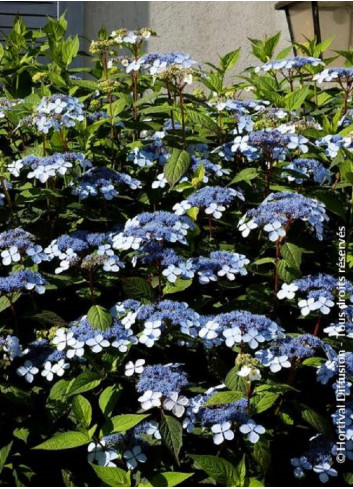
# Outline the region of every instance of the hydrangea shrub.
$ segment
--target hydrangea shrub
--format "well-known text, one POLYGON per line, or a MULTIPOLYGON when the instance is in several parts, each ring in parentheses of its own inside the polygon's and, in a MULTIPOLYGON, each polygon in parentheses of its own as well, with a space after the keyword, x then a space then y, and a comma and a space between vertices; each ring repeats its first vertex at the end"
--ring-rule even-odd
POLYGON ((22 20, 17 20, 1 51, 0 158, 0 209, 1 415, 0 480, 4 486, 104 486, 121 487, 224 486, 353 485, 353 402, 349 400, 353 374, 353 284, 348 278, 353 266, 352 232, 353 126, 351 52, 342 52, 348 67, 338 69, 325 53, 330 43, 311 41, 297 47, 302 56, 290 57, 290 48, 276 54, 279 34, 265 41, 251 40, 258 63, 235 77, 233 70, 240 53, 239 49, 220 57, 218 66, 202 64, 181 52, 144 54, 144 46, 155 33, 151 29, 102 31, 89 48, 89 68, 72 68, 72 62, 79 54, 79 37, 66 37, 66 20, 50 20, 41 32, 27 30, 22 20))

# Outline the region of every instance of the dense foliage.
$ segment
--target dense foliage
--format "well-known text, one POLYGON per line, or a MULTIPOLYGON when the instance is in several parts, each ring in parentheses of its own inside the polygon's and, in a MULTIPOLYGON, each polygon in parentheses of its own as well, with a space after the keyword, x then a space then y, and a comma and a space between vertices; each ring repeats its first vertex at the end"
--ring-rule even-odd
MULTIPOLYGON (((302 56, 290 57, 291 47, 275 55, 279 34, 265 41, 251 40, 258 63, 236 77, 232 71, 241 51, 237 50, 220 58, 219 65, 201 65, 183 52, 143 54, 152 30, 101 32, 87 53, 79 52, 79 37, 65 38, 66 20, 49 20, 41 31, 28 31, 21 20, 17 20, 0 53, 1 223, 0 243, 1 377, 0 459, 1 485, 77 486, 104 484, 110 486, 212 486, 352 485, 349 463, 353 455, 353 404, 348 400, 353 372, 353 286, 344 273, 352 269, 353 110, 351 106, 353 68, 325 68, 336 60, 325 55, 330 41, 296 46, 302 56), (72 67, 78 55, 87 60, 87 68, 72 67), (345 453, 335 442, 345 440, 345 453)), ((349 67, 352 52, 340 52, 349 67)))

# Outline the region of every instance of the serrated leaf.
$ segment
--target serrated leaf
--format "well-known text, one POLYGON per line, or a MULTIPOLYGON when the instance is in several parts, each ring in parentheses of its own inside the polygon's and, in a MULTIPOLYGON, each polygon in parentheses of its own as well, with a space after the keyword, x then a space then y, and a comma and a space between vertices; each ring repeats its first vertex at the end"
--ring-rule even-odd
POLYGON ((69 449, 85 445, 91 442, 91 438, 86 434, 81 432, 75 431, 67 431, 69 432, 59 433, 55 435, 51 438, 33 448, 35 450, 54 450, 52 451, 69 449))
POLYGON ((170 185, 170 186, 174 186, 180 179, 185 173, 188 169, 190 165, 190 156, 188 152, 184 150, 173 149, 171 156, 167 162, 164 166, 164 174, 166 179, 170 185))
POLYGON ((219 392, 215 394, 209 399, 206 401, 205 406, 213 405, 217 405, 231 403, 235 402, 244 397, 244 393, 239 391, 228 391, 226 392, 219 392))
POLYGON ((89 402, 86 398, 81 395, 78 395, 73 398, 72 405, 73 412, 78 422, 85 428, 89 428, 92 418, 92 410, 91 406, 89 402))
POLYGON ((10 442, 10 443, 6 445, 0 449, 0 475, 2 471, 10 452, 13 442, 10 442))
POLYGON ((175 459, 176 462, 179 466, 179 456, 180 450, 182 446, 182 426, 179 421, 171 416, 165 415, 160 425, 160 430, 162 441, 171 453, 175 459))
POLYGON ((301 263, 302 259, 302 252, 300 248, 292 243, 286 242, 281 248, 281 254, 282 256, 289 265, 290 267, 295 268, 299 270, 300 268, 301 263))
POLYGON ((101 306, 97 305, 92 305, 87 314, 87 319, 91 326, 95 329, 102 331, 107 331, 110 327, 112 323, 112 317, 108 310, 101 306))
POLYGON ((149 282, 142 278, 138 277, 130 277, 122 280, 123 287, 124 291, 128 297, 136 299, 140 299, 142 298, 152 300, 154 299, 154 293, 152 288, 149 282))
POLYGON ((244 181, 248 183, 252 180, 256 178, 259 174, 257 169, 250 167, 252 168, 247 168, 240 171, 232 180, 229 185, 233 184, 234 183, 238 183, 244 181))
POLYGON ((295 279, 299 278, 300 274, 300 272, 297 268, 293 267, 291 267, 287 261, 283 259, 282 259, 278 261, 276 266, 279 276, 283 282, 288 283, 292 282, 295 279))
POLYGON ((181 279, 177 279, 175 283, 168 283, 163 289, 163 294, 166 295, 175 293, 183 291, 192 285, 192 279, 187 280, 181 279))
POLYGON ((131 487, 130 474, 120 468, 116 467, 105 467, 97 465, 90 464, 93 469, 100 480, 110 487, 131 487))
POLYGON ((111 432, 119 432, 123 433, 136 426, 145 419, 151 415, 148 414, 123 414, 112 417, 108 423, 112 425, 111 432))
POLYGON ((265 411, 272 407, 275 403, 279 396, 279 394, 277 393, 267 393, 263 395, 256 395, 252 397, 251 402, 252 405, 258 413, 264 412, 265 411))
POLYGON ((70 382, 66 392, 66 396, 68 397, 86 392, 95 388, 101 383, 103 379, 100 375, 93 372, 86 371, 88 372, 84 372, 70 382))
POLYGON ((271 453, 269 444, 267 440, 260 440, 254 445, 253 450, 253 456, 256 461, 260 466, 262 469, 264 473, 266 473, 270 465, 271 461, 271 453))
POLYGON ((307 85, 306 87, 298 89, 286 95, 285 100, 285 104, 287 109, 292 111, 297 110, 301 107, 307 97, 309 93, 309 88, 307 85))
POLYGON ((233 367, 228 373, 225 379, 225 385, 232 391, 237 391, 245 393, 246 389, 246 380, 242 377, 238 375, 239 369, 238 367, 233 367))
POLYGON ((111 413, 115 405, 119 398, 121 393, 117 386, 108 386, 102 393, 99 398, 99 404, 100 408, 105 416, 109 416, 111 413))
POLYGON ((152 487, 174 487, 183 482, 187 479, 194 475, 193 473, 171 472, 164 472, 154 476, 151 481, 152 487))
POLYGON ((194 461, 194 463, 207 473, 212 479, 214 479, 219 486, 232 487, 237 487, 236 483, 238 479, 238 475, 236 470, 234 466, 229 462, 223 458, 209 455, 189 455, 194 461))
POLYGON ((300 404, 299 407, 301 416, 305 421, 319 432, 324 434, 328 436, 332 436, 332 428, 330 422, 323 416, 313 409, 308 406, 300 404))
MULTIPOLYGON (((2 296, 1 298, 0 296, 0 312, 1 312, 11 306, 11 302, 10 301, 6 296, 2 296)), ((19 299, 21 295, 21 293, 15 293, 13 294, 12 295, 12 303, 13 303, 19 299)))

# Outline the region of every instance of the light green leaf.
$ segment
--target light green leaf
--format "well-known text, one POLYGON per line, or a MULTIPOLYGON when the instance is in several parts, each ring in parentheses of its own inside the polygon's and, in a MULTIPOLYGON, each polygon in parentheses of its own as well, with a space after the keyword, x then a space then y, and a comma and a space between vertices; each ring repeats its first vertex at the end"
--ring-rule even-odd
POLYGON ((246 389, 246 382, 244 378, 238 375, 239 369, 238 367, 233 367, 228 373, 225 379, 225 385, 232 391, 237 391, 245 393, 246 389))
POLYGON ((190 156, 185 150, 173 149, 171 156, 167 162, 164 167, 164 173, 165 177, 170 185, 170 186, 174 186, 180 179, 185 173, 188 169, 190 165, 190 156))
POLYGON ((152 487, 174 487, 183 482, 187 479, 194 475, 193 473, 171 472, 164 472, 154 476, 151 481, 152 487))
POLYGON ((306 87, 298 89, 286 95, 285 100, 285 104, 287 109, 292 111, 297 110, 301 107, 307 97, 309 93, 309 88, 307 85, 306 87))
POLYGON ((169 450, 175 459, 179 466, 179 453, 182 446, 182 427, 179 421, 174 418, 170 416, 165 415, 160 425, 160 431, 163 443, 169 450))
MULTIPOLYGON (((126 101, 123 99, 118 99, 112 103, 112 112, 114 117, 115 117, 121 113, 124 109, 126 106, 126 101)), ((111 109, 108 109, 108 114, 110 113, 109 110, 111 109)))
POLYGON ((93 372, 86 371, 81 374, 77 377, 71 381, 67 389, 66 396, 68 397, 86 392, 93 389, 98 386, 101 382, 103 380, 101 376, 93 372))
POLYGON ((252 168, 246 168, 240 171, 232 180, 229 185, 240 182, 244 181, 249 184, 251 180, 256 179, 259 174, 258 170, 256 168, 250 167, 252 168))
POLYGON ((286 242, 281 248, 281 253, 282 257, 286 260, 290 267, 295 268, 299 270, 300 268, 301 263, 302 259, 302 252, 300 248, 292 243, 286 242))
POLYGON ((10 443, 0 449, 0 475, 2 471, 10 452, 13 442, 10 442, 10 443))
POLYGON ((252 406, 255 408, 258 413, 260 413, 267 410, 273 406, 277 399, 278 399, 279 395, 278 393, 269 393, 271 392, 260 395, 256 395, 252 397, 251 402, 252 406))
POLYGON ((90 464, 93 469, 100 480, 110 487, 131 487, 131 482, 129 473, 117 467, 105 467, 97 465, 90 464))
POLYGON ((85 445, 91 442, 91 438, 86 434, 81 432, 75 431, 67 431, 69 432, 58 433, 51 438, 47 440, 39 445, 32 449, 39 450, 62 450, 69 449, 85 445))
POLYGON ((238 474, 235 467, 231 463, 224 459, 220 457, 208 455, 188 455, 193 459, 195 464, 203 470, 213 479, 214 479, 219 486, 232 487, 236 487, 236 483, 238 479, 238 474))
POLYGON ((175 283, 167 283, 167 284, 163 289, 163 293, 164 295, 171 294, 183 291, 189 287, 192 283, 192 279, 187 280, 181 279, 177 279, 175 283))
POLYGON ((112 428, 111 432, 125 432, 132 428, 141 422, 145 419, 151 415, 147 414, 141 414, 143 415, 135 414, 123 414, 112 417, 108 422, 112 424, 112 428))
POLYGON ((109 416, 111 413, 117 401, 120 396, 120 391, 117 386, 108 386, 102 393, 99 398, 99 405, 104 415, 109 416))
POLYGON ((87 319, 91 326, 96 329, 103 331, 105 331, 109 329, 112 323, 112 317, 108 310, 107 310, 101 306, 97 305, 93 305, 89 310, 87 315, 87 319))
POLYGON ((92 410, 91 406, 89 402, 86 398, 81 395, 78 395, 73 398, 72 405, 73 412, 78 422, 85 428, 89 428, 92 418, 92 410))
POLYGON ((229 391, 225 392, 219 392, 213 395, 205 404, 205 406, 213 405, 217 405, 231 403, 235 402, 244 397, 244 393, 239 391, 229 391))

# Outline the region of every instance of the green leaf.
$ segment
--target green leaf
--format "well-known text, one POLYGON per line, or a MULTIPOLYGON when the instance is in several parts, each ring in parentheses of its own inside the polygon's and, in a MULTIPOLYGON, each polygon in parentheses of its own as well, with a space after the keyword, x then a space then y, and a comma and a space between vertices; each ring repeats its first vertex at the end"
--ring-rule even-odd
POLYGON ((252 406, 256 409, 257 413, 260 413, 265 411, 272 407, 276 401, 278 399, 279 395, 278 393, 267 393, 263 395, 256 395, 252 397, 251 402, 252 406))
POLYGON ((307 97, 309 93, 309 88, 307 85, 306 87, 296 90, 286 95, 285 100, 285 105, 288 110, 293 110, 291 111, 297 110, 301 107, 307 97))
POLYGON ((164 295, 171 294, 183 291, 189 287, 190 287, 192 283, 192 279, 187 280, 181 279, 177 279, 175 283, 167 283, 167 284, 163 289, 163 293, 164 295))
MULTIPOLYGON (((219 128, 216 122, 210 117, 206 115, 196 111, 192 110, 188 110, 187 115, 187 120, 188 124, 192 124, 197 125, 204 129, 206 128, 207 129, 215 134, 219 133, 219 128)), ((220 86, 220 90, 222 87, 222 82, 223 81, 219 80, 220 86)), ((208 75, 212 78, 212 73, 208 75)), ((217 91, 219 90, 214 90, 217 91)))
POLYGON ((32 449, 39 450, 62 450, 69 449, 85 445, 91 442, 91 438, 86 434, 81 432, 75 431, 70 431, 62 433, 58 433, 51 438, 37 446, 32 449))
POLYGON ((97 465, 90 464, 93 469, 100 480, 110 487, 131 487, 131 482, 129 473, 117 467, 105 467, 97 465))
POLYGON ((246 474, 246 471, 245 454, 237 466, 235 470, 236 474, 235 486, 238 487, 244 487, 246 474))
POLYGON ((282 256, 289 265, 290 267, 295 268, 299 270, 300 268, 301 263, 302 259, 302 253, 300 248, 292 243, 286 242, 281 248, 281 254, 282 256))
POLYGON ((151 415, 147 414, 141 414, 143 415, 135 414, 123 414, 112 417, 109 421, 109 425, 111 422, 112 426, 111 432, 121 432, 123 433, 134 427, 145 419, 151 415))
POLYGON ((240 171, 232 180, 229 185, 240 182, 244 181, 249 184, 251 180, 255 179, 259 174, 257 169, 252 167, 248 168, 246 168, 240 171))
MULTIPOLYGON (((118 99, 112 103, 112 108, 113 116, 115 117, 121 113, 124 109, 126 105, 126 101, 123 99, 118 99)), ((109 114, 109 111, 108 112, 109 114)))
POLYGON ((165 415, 160 425, 160 431, 163 443, 169 450, 175 459, 179 466, 179 456, 180 450, 182 446, 182 426, 178 420, 171 416, 165 415))
POLYGON ((0 449, 0 475, 2 471, 10 452, 13 442, 10 442, 9 444, 5 446, 0 449))
POLYGON ((71 381, 67 389, 66 394, 67 397, 83 393, 93 389, 97 387, 101 383, 103 379, 100 375, 90 371, 86 371, 81 374, 77 377, 71 381))
POLYGON ((280 260, 279 260, 276 266, 278 274, 282 281, 286 282, 284 283, 289 283, 300 276, 300 271, 296 268, 291 267, 287 262, 286 260, 282 259, 280 260))
POLYGON ((183 482, 187 479, 194 475, 193 473, 171 472, 166 472, 155 475, 152 479, 151 483, 153 487, 174 487, 183 482))
POLYGON ((330 423, 328 419, 327 419, 316 411, 308 406, 301 404, 299 406, 301 416, 305 421, 319 432, 324 434, 328 436, 332 436, 332 428, 330 423))
POLYGON ((78 422, 85 428, 89 428, 92 418, 92 409, 90 404, 88 400, 84 397, 80 395, 78 395, 73 398, 72 405, 73 412, 78 422))
POLYGON ((324 358, 318 357, 312 357, 310 358, 305 359, 302 361, 302 365, 309 366, 316 368, 322 366, 325 362, 326 361, 324 358))
POLYGON ((238 375, 239 369, 238 367, 233 367, 228 373, 225 379, 225 385, 232 391, 237 391, 245 393, 246 389, 246 380, 238 375))
POLYGON ((203 470, 213 479, 214 479, 219 486, 232 487, 236 487, 236 483, 238 480, 239 475, 238 474, 235 467, 228 461, 220 457, 208 455, 188 455, 193 459, 195 464, 203 470))
MULTIPOLYGON (((0 296, 0 312, 10 307, 11 306, 11 302, 10 301, 6 296, 2 296, 1 298, 0 296)), ((21 295, 21 293, 14 293, 12 296, 12 303, 13 303, 19 299, 21 295)))
POLYGON ((190 165, 190 156, 185 150, 173 149, 171 156, 167 162, 164 167, 164 173, 165 177, 170 185, 170 186, 174 186, 180 179, 185 173, 188 169, 190 165))
POLYGON ((271 453, 269 444, 267 440, 261 439, 263 440, 260 440, 254 445, 253 450, 253 456, 256 461, 260 466, 262 469, 264 473, 266 473, 271 463, 271 453))
POLYGON ((97 305, 93 305, 89 310, 87 315, 87 319, 91 326, 96 329, 103 331, 107 331, 110 327, 112 323, 112 317, 108 310, 107 310, 101 306, 97 305))
POLYGON ((222 57, 221 58, 221 66, 223 71, 225 72, 230 69, 234 67, 238 60, 240 55, 240 48, 228 53, 222 57))
POLYGON ((128 297, 136 299, 145 299, 154 300, 154 292, 149 282, 141 277, 129 277, 122 279, 122 283, 124 291, 128 297))
POLYGON ((79 48, 79 39, 77 34, 74 38, 69 37, 63 44, 62 53, 64 64, 65 62, 67 66, 70 65, 74 58, 77 56, 79 48))
POLYGON ((244 393, 239 391, 229 391, 225 392, 219 392, 213 395, 205 404, 205 406, 213 405, 217 405, 231 403, 235 402, 244 397, 244 393))
POLYGON ((119 398, 121 393, 117 386, 108 386, 102 393, 99 398, 99 405, 101 410, 105 416, 107 416, 111 415, 113 409, 117 402, 119 398))

